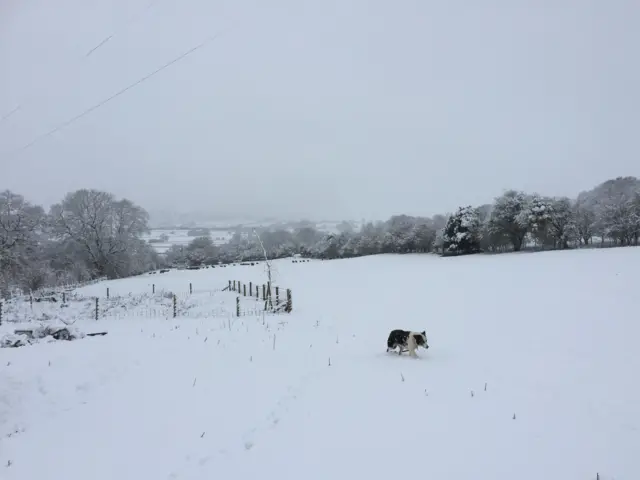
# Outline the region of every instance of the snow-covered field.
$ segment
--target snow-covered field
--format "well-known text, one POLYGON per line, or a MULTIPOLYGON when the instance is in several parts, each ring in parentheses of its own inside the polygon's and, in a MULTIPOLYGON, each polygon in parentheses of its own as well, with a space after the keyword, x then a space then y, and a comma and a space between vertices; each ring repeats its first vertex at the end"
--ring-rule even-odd
MULTIPOLYGON (((75 319, 74 327, 86 332, 109 331, 106 336, 66 341, 44 341, 23 347, 0 349, 0 478, 10 480, 217 479, 385 479, 399 476, 436 479, 565 480, 635 480, 640 478, 640 366, 637 282, 640 248, 445 258, 428 255, 387 255, 349 260, 304 263, 276 262, 278 283, 293 290, 293 314, 235 317, 235 293, 219 291, 231 280, 264 282, 263 266, 243 266, 192 271, 176 271, 96 284, 79 290, 76 295, 101 297, 100 320, 93 319, 92 300, 69 300, 69 307, 38 303, 33 312, 75 319), (394 328, 427 330, 430 350, 419 350, 419 359, 385 353, 387 333, 394 328), (179 295, 179 318, 172 319, 169 291, 179 295)), ((31 315, 30 303, 6 306, 2 332, 14 331, 10 319, 31 315)), ((254 308, 258 302, 243 298, 242 309, 254 308)))

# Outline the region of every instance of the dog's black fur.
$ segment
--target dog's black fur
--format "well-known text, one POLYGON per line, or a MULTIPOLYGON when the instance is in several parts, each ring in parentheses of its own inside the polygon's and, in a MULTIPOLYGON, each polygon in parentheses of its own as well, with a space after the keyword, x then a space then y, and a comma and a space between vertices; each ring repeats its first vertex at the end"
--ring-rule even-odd
POLYGON ((398 355, 400 355, 404 351, 410 351, 409 340, 411 335, 415 341, 415 348, 421 346, 426 349, 429 348, 426 337, 426 331, 419 332, 415 332, 397 329, 390 332, 387 342, 387 352, 394 350, 399 347, 398 355))

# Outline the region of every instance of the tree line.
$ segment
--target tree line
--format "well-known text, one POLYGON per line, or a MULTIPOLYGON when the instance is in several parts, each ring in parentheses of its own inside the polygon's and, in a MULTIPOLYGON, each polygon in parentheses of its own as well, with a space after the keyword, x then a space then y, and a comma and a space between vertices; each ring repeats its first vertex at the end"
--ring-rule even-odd
POLYGON ((171 265, 196 265, 258 260, 265 257, 257 236, 259 236, 270 259, 287 257, 296 254, 318 259, 335 259, 386 253, 417 253, 436 252, 446 255, 454 255, 486 252, 493 253, 531 249, 562 249, 593 245, 610 246, 637 245, 640 232, 640 181, 634 177, 620 177, 605 182, 588 191, 581 192, 575 199, 564 197, 548 197, 533 193, 510 190, 497 197, 492 204, 477 206, 463 206, 453 213, 426 217, 401 215, 393 216, 384 222, 368 223, 357 229, 344 228, 338 233, 323 234, 310 225, 294 229, 262 229, 255 232, 237 230, 226 244, 216 246, 209 236, 197 237, 186 247, 172 246, 167 253, 166 260, 171 265))
POLYGON ((47 211, 10 191, 0 192, 0 296, 6 296, 16 290, 22 292, 56 285, 82 282, 102 277, 121 278, 145 272, 167 265, 197 265, 259 260, 264 258, 263 245, 269 258, 274 259, 299 254, 310 258, 333 259, 388 253, 417 253, 436 252, 446 255, 516 251, 526 248, 547 249, 563 249, 584 246, 614 246, 637 245, 640 235, 640 181, 634 177, 620 177, 606 181, 572 199, 565 197, 546 197, 539 194, 510 190, 497 197, 491 205, 463 206, 453 213, 424 217, 396 215, 383 222, 369 222, 356 229, 344 221, 336 233, 324 233, 315 228, 312 222, 303 221, 295 228, 264 228, 254 231, 238 229, 227 243, 216 246, 209 235, 197 237, 186 247, 173 246, 161 257, 141 236, 149 231, 149 216, 145 209, 126 199, 119 199, 107 192, 84 189, 69 193, 47 211))
POLYGON ((157 268, 161 262, 159 257, 149 244, 141 239, 141 235, 149 230, 149 215, 144 209, 127 199, 118 199, 112 194, 96 190, 81 189, 67 194, 60 202, 52 206, 47 213, 41 206, 32 204, 21 195, 8 191, 0 192, 0 296, 57 285, 81 282, 103 277, 120 278, 157 268))

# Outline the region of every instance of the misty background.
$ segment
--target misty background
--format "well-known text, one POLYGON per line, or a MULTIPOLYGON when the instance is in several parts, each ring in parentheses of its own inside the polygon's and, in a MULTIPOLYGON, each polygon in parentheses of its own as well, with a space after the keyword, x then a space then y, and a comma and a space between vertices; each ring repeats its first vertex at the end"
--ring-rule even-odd
POLYGON ((487 203, 506 189, 573 196, 607 178, 638 174, 638 125, 640 70, 637 63, 639 3, 632 1, 468 1, 464 2, 327 0, 323 1, 67 0, 60 2, 8 0, 0 3, 0 161, 2 186, 46 206, 59 201, 66 192, 89 187, 131 199, 148 210, 194 211, 241 217, 384 219, 394 214, 423 215, 454 211, 459 205, 487 203), (126 92, 73 121, 69 121, 215 35, 212 41, 126 92))

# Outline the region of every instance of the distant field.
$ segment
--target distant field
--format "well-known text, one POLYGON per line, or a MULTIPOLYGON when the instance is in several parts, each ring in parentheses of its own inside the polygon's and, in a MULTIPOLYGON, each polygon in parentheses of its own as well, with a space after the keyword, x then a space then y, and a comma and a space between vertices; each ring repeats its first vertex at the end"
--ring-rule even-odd
MULTIPOLYGON (((151 230, 150 234, 143 235, 142 239, 146 241, 155 240, 151 244, 158 253, 164 253, 174 245, 186 246, 196 237, 188 236, 189 229, 179 228, 157 228, 151 230), (168 237, 166 241, 159 241, 164 234, 168 237)), ((213 240, 214 244, 220 245, 228 242, 233 234, 233 229, 229 227, 229 230, 218 229, 210 230, 209 235, 213 240)), ((340 222, 336 221, 325 221, 316 223, 315 228, 320 231, 328 233, 338 233, 338 226, 340 222)), ((207 229, 212 227, 197 227, 207 229)), ((250 225, 242 225, 245 227, 250 227, 250 225)))
MULTIPOLYGON (((186 246, 196 237, 190 236, 189 237, 187 229, 152 229, 150 233, 142 237, 144 241, 155 240, 159 240, 164 234, 168 237, 166 241, 155 242, 151 243, 154 249, 159 253, 164 253, 174 245, 186 246)), ((214 244, 219 245, 227 243, 232 236, 233 232, 217 231, 210 231, 210 236, 213 240, 214 244)))

